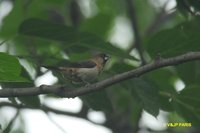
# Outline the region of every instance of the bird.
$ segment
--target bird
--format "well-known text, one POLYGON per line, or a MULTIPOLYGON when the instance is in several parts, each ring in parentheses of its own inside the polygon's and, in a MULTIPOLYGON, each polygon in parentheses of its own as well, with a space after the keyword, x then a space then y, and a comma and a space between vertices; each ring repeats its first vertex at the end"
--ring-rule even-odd
POLYGON ((85 83, 86 85, 90 85, 90 82, 96 79, 100 74, 103 70, 105 65, 109 59, 110 57, 109 55, 104 53, 101 53, 96 55, 90 59, 82 61, 74 62, 69 65, 65 66, 57 66, 59 67, 51 66, 42 66, 50 70, 54 70, 62 74, 62 75, 64 79, 72 81, 72 83, 85 83))

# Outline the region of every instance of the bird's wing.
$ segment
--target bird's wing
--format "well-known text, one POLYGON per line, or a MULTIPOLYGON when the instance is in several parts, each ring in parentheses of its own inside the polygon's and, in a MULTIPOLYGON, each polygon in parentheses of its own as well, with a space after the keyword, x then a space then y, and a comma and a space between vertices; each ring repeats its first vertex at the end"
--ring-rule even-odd
POLYGON ((90 60, 86 60, 88 61, 74 62, 68 64, 56 66, 41 66, 51 70, 60 70, 62 67, 62 69, 65 68, 92 68, 96 66, 96 63, 90 60))
POLYGON ((84 61, 71 63, 68 67, 79 68, 92 68, 96 66, 96 63, 90 60, 86 61, 84 61))

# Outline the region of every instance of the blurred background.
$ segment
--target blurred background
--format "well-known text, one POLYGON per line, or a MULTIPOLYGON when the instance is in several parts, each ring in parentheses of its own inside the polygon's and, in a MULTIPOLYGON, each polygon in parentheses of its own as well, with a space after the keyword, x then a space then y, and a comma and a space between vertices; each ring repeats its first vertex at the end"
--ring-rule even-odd
MULTIPOLYGON (((105 70, 98 80, 102 80, 112 76, 135 68, 145 64, 155 58, 160 54, 163 57, 169 57, 199 49, 198 40, 199 33, 198 18, 200 7, 200 0, 0 0, 0 51, 10 54, 18 59, 22 67, 21 72, 21 76, 32 82, 17 82, 13 81, 5 82, 1 82, 1 89, 6 88, 18 88, 45 85, 64 84, 64 81, 55 73, 39 66, 45 64, 56 65, 60 62, 75 61, 90 58, 93 53, 100 52, 104 52, 110 54, 112 58, 106 66, 105 70), (38 25, 31 20, 25 24, 25 20, 30 18, 38 18, 38 25), (59 32, 56 28, 65 25, 69 27, 64 30, 59 32), (49 28, 48 32, 43 33, 45 25, 49 28), (71 32, 76 32, 81 38, 75 37, 71 32), (39 19, 48 20, 40 23, 39 19)), ((131 79, 112 86, 105 90, 79 97, 73 98, 63 98, 53 95, 46 95, 12 98, 0 98, 0 132, 9 133, 40 133, 44 132, 53 133, 78 133, 82 132, 93 133, 199 133, 200 121, 199 109, 200 105, 199 101, 199 61, 192 63, 187 63, 182 66, 164 68, 147 74, 135 80, 131 79), (168 127, 167 123, 191 123, 193 127, 168 127), (195 98, 193 99, 183 99, 187 96, 195 98)), ((68 82, 69 85, 79 87, 68 82)))

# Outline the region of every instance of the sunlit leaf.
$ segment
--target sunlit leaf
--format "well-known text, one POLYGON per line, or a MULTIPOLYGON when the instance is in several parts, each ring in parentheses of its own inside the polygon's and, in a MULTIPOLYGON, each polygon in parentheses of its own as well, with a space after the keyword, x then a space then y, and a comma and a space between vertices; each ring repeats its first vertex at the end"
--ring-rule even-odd
MULTIPOLYGON (((9 88, 19 88, 32 87, 34 86, 34 82, 32 81, 30 76, 27 71, 26 71, 24 67, 23 66, 21 72, 21 76, 22 76, 27 79, 28 79, 29 82, 7 82, 1 83, 1 87, 4 89, 9 88)), ((24 104, 32 107, 39 107, 40 105, 40 101, 39 96, 26 96, 24 97, 18 97, 18 100, 24 104)), ((11 101, 15 104, 16 104, 15 99, 10 98, 11 101)))
POLYGON ((0 82, 23 82, 27 81, 26 79, 20 76, 21 72, 21 67, 18 60, 14 57, 5 53, 0 52, 0 82))

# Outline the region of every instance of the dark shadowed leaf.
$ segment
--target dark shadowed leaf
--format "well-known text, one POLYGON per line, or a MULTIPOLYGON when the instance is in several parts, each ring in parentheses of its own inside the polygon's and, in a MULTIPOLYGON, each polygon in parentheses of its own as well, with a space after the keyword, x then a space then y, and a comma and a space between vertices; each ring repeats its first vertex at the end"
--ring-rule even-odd
POLYGON ((200 103, 200 98, 199 100, 200 96, 200 86, 194 85, 196 86, 193 86, 187 87, 182 90, 178 96, 179 100, 180 100, 186 104, 190 105, 191 106, 196 110, 199 110, 200 112, 200 105, 199 107, 200 103))
MULTIPOLYGON (((158 90, 159 88, 159 92, 164 93, 177 94, 177 93, 174 87, 174 79, 177 79, 178 78, 171 69, 165 68, 163 69, 161 69, 154 71, 151 72, 146 74, 147 75, 143 76, 149 79, 155 83, 157 88, 158 90)), ((170 98, 162 95, 159 95, 160 106, 161 108, 162 109, 166 111, 171 111, 173 110, 173 106, 172 108, 170 101, 170 98)))
POLYGON ((200 120, 200 111, 193 111, 193 109, 183 103, 179 101, 180 102, 174 101, 173 102, 174 108, 177 113, 185 119, 187 123, 192 123, 192 126, 195 127, 199 127, 200 125, 199 126, 200 120))
POLYGON ((147 49, 149 53, 152 57, 156 57, 156 56, 160 55, 163 57, 169 57, 178 55, 182 54, 186 52, 195 51, 199 51, 200 49, 199 44, 200 46, 200 40, 199 36, 200 28, 199 22, 200 24, 200 19, 198 18, 181 24, 172 29, 169 29, 161 31, 154 35, 148 42, 148 47, 147 49))
POLYGON ((86 105, 87 105, 94 110, 101 111, 105 111, 109 113, 112 112, 113 108, 112 110, 112 105, 108 95, 106 91, 97 91, 99 92, 92 93, 81 97, 81 98, 86 105))
POLYGON ((136 6, 135 7, 137 18, 139 30, 143 32, 140 33, 145 32, 146 32, 147 28, 149 28, 149 24, 152 23, 153 20, 155 15, 156 9, 151 6, 150 5, 149 1, 147 1, 135 0, 134 2, 136 6), (148 12, 148 16, 147 14, 148 12))
POLYGON ((185 16, 189 16, 189 14, 192 14, 193 15, 199 11, 200 11, 200 0, 176 0, 177 4, 177 7, 181 13, 185 16))
POLYGON ((199 84, 200 82, 200 68, 199 70, 200 66, 200 62, 198 61, 194 61, 192 62, 191 62, 179 65, 175 67, 179 76, 180 76, 181 80, 183 80, 183 81, 186 85, 199 84))
POLYGON ((199 127, 200 125, 200 98, 199 100, 200 95, 200 91, 199 86, 190 86, 192 87, 187 87, 183 90, 181 91, 179 95, 176 96, 173 100, 174 107, 177 113, 183 117, 187 122, 191 122, 193 126, 195 126, 199 127))
POLYGON ((140 78, 132 80, 132 94, 134 99, 137 100, 137 101, 142 108, 152 115, 156 117, 158 115, 159 111, 160 104, 158 100, 158 91, 156 87, 150 82, 146 81, 148 80, 139 79, 140 78))
POLYGON ((191 6, 195 8, 195 11, 200 11, 200 0, 187 0, 190 4, 191 6))
POLYGON ((110 54, 122 57, 125 57, 133 59, 136 59, 126 53, 122 50, 113 46, 110 43, 106 42, 97 36, 93 34, 84 32, 80 32, 78 31, 74 28, 64 25, 63 25, 52 23, 48 21, 32 18, 33 19, 28 19, 23 22, 20 26, 19 31, 20 34, 32 36, 37 37, 44 38, 52 40, 60 41, 64 43, 66 47, 75 46, 81 46, 95 50, 96 50, 110 54))
POLYGON ((113 23, 113 19, 114 19, 112 15, 106 14, 99 14, 93 17, 88 19, 82 23, 80 28, 82 32, 83 31, 86 31, 97 35, 106 39, 107 36, 109 31, 110 30, 113 23), (103 26, 99 26, 100 23, 103 26))

